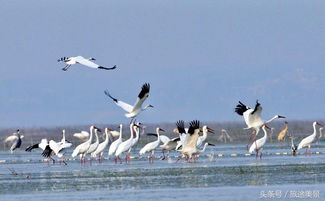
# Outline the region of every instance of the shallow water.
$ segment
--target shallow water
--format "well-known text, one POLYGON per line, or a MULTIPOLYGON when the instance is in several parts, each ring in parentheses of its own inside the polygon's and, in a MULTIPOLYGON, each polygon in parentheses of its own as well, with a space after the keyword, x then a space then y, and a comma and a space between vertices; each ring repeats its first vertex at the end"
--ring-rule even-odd
MULTIPOLYGON (((132 154, 135 158, 128 164, 116 164, 112 161, 105 160, 101 165, 94 160, 91 166, 89 162, 81 166, 78 160, 67 160, 68 165, 53 164, 41 161, 40 150, 29 153, 20 150, 11 155, 8 151, 0 151, 0 200, 16 200, 21 197, 37 200, 64 200, 68 198, 72 200, 150 200, 154 198, 158 200, 192 200, 196 199, 215 200, 248 200, 275 199, 271 197, 261 197, 262 192, 282 192, 281 197, 276 199, 293 200, 294 198, 288 196, 291 192, 302 193, 307 196, 311 192, 318 192, 320 196, 308 197, 302 199, 324 200, 323 191, 325 184, 325 144, 321 143, 312 149, 314 155, 308 156, 301 154, 295 157, 291 156, 287 147, 275 144, 270 144, 264 148, 264 154, 262 160, 256 159, 254 155, 248 156, 244 145, 232 144, 209 147, 205 153, 194 163, 189 163, 182 161, 175 163, 176 159, 172 153, 170 160, 161 160, 157 158, 153 164, 148 164, 146 158, 137 156, 137 150, 132 154), (15 171, 19 175, 13 175, 11 171, 15 171), (286 192, 287 197, 283 197, 286 192)), ((71 151, 65 155, 70 156, 71 151)))

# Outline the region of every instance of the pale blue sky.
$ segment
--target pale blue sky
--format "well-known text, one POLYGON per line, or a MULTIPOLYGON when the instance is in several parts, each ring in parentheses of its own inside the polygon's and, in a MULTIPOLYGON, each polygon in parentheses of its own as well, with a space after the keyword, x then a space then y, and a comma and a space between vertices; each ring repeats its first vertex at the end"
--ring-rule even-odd
POLYGON ((240 121, 241 117, 234 114, 233 109, 239 99, 252 107, 258 98, 264 108, 263 115, 266 119, 275 114, 282 114, 291 119, 324 119, 325 87, 324 77, 325 47, 325 1, 199 1, 195 0, 133 1, 108 1, 104 0, 80 1, 73 0, 51 1, 32 1, 2 0, 0 8, 1 17, 0 52, 2 60, 0 71, 0 127, 49 126, 79 124, 128 122, 123 111, 108 100, 103 92, 106 88, 115 96, 127 102, 134 103, 142 84, 148 81, 151 85, 151 92, 147 102, 155 106, 153 110, 147 111, 140 116, 140 120, 147 122, 173 122, 179 119, 190 120, 195 118, 205 121, 240 121), (103 71, 74 66, 64 73, 61 69, 64 65, 56 62, 59 57, 79 55, 97 58, 97 63, 105 66, 118 65, 117 71, 103 71))

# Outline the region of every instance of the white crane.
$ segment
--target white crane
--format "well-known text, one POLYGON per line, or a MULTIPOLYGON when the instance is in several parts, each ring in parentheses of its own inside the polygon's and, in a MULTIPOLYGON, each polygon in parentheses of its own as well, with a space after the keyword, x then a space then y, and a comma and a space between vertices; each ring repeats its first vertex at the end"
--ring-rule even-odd
POLYGON ((314 122, 313 123, 313 134, 309 135, 310 136, 303 138, 305 139, 302 139, 298 146, 297 150, 299 150, 305 147, 306 147, 306 156, 307 154, 311 154, 310 152, 311 144, 316 138, 316 133, 317 133, 316 129, 316 125, 324 127, 318 122, 316 121, 314 122))
MULTIPOLYGON (((45 138, 40 140, 42 141, 41 142, 37 144, 32 145, 26 148, 25 151, 30 152, 34 149, 40 148, 41 149, 44 151, 49 144, 47 139, 45 138)), ((55 163, 55 161, 51 156, 47 157, 53 161, 53 163, 55 163)))
POLYGON ((93 136, 93 129, 97 127, 93 126, 91 126, 90 129, 90 135, 88 140, 77 146, 74 150, 72 154, 72 157, 74 157, 78 155, 79 153, 80 157, 80 163, 85 162, 85 160, 84 156, 89 148, 91 144, 93 136))
POLYGON ((6 143, 11 142, 12 144, 10 148, 11 153, 13 153, 15 149, 20 148, 20 147, 22 143, 22 138, 25 136, 21 135, 20 136, 20 131, 18 128, 15 133, 14 133, 10 136, 9 136, 3 141, 6 143))
MULTIPOLYGON (((262 120, 261 116, 262 108, 259 102, 257 101, 254 109, 252 109, 241 102, 239 100, 239 104, 236 106, 235 111, 237 114, 243 116, 246 124, 247 126, 248 127, 243 129, 253 129, 255 132, 254 141, 255 141, 260 129, 263 125, 273 121, 274 120, 280 118, 285 118, 285 117, 280 115, 276 115, 270 119, 266 121, 264 120, 262 120)), ((248 141, 250 138, 249 136, 248 141)), ((248 149, 248 144, 247 147, 248 149)))
POLYGON ((318 144, 323 136, 322 132, 323 128, 324 127, 320 127, 319 130, 319 137, 317 138, 317 142, 316 143, 318 144))
MULTIPOLYGON (((44 157, 51 158, 53 161, 54 164, 54 160, 51 157, 52 153, 54 153, 57 157, 61 159, 64 156, 65 152, 66 149, 72 146, 72 144, 65 139, 65 130, 63 130, 62 133, 62 138, 60 142, 57 142, 53 140, 50 140, 48 144, 45 148, 42 154, 44 157)), ((61 162, 61 161, 65 164, 66 164, 64 160, 65 159, 63 159, 59 161, 61 162)))
MULTIPOLYGON (((268 127, 265 123, 262 127, 263 133, 264 131, 264 136, 261 138, 253 142, 250 148, 249 149, 249 153, 253 153, 255 150, 256 154, 256 159, 258 156, 258 152, 262 150, 262 148, 266 142, 267 138, 267 133, 266 128, 270 129, 272 128, 268 127)), ((262 158, 262 152, 260 152, 260 158, 262 158)))
POLYGON ((178 142, 180 141, 180 137, 173 138, 171 139, 168 137, 164 135, 161 135, 160 138, 162 143, 163 143, 160 147, 163 153, 163 157, 162 160, 168 159, 169 157, 169 153, 171 150, 175 150, 178 142), (165 156, 165 151, 167 151, 167 153, 165 156))
POLYGON ((66 71, 72 66, 70 65, 78 64, 78 63, 91 68, 94 68, 108 70, 112 70, 116 68, 116 65, 113 65, 115 66, 109 68, 101 66, 91 61, 93 60, 97 60, 94 58, 89 58, 87 59, 81 56, 78 56, 74 57, 63 57, 59 59, 58 58, 58 62, 65 62, 67 65, 61 70, 66 71))
POLYGON ((90 163, 92 163, 92 153, 95 152, 99 144, 99 140, 97 131, 101 131, 96 128, 94 129, 95 133, 95 138, 96 138, 95 142, 90 145, 88 150, 87 150, 85 155, 88 154, 90 155, 90 163))
POLYGON ((141 134, 142 136, 144 133, 144 126, 139 126, 142 124, 140 123, 135 123, 134 128, 135 134, 136 132, 136 136, 137 137, 133 138, 131 147, 130 148, 128 151, 127 156, 128 154, 128 158, 129 162, 131 157, 130 156, 130 155, 132 148, 138 143, 140 136, 140 128, 142 129, 141 134))
MULTIPOLYGON (((185 158, 187 160, 192 159, 194 154, 198 152, 197 149, 197 142, 199 137, 200 127, 200 123, 198 120, 194 120, 190 122, 190 126, 187 133, 184 133, 181 135, 184 136, 184 134, 185 134, 185 139, 183 141, 181 148, 178 149, 178 151, 180 151, 185 158)), ((185 132, 184 125, 184 123, 178 123, 183 121, 180 121, 176 123, 177 127, 180 132, 185 132)), ((182 136, 181 139, 182 142, 182 138, 183 138, 182 136)))
POLYGON ((290 135, 289 134, 289 138, 291 138, 291 147, 292 155, 295 156, 296 156, 296 152, 298 147, 294 142, 295 137, 290 135))
MULTIPOLYGON (((130 138, 119 144, 119 145, 115 153, 115 157, 119 159, 121 163, 121 160, 119 156, 124 152, 129 151, 127 150, 131 149, 134 138, 134 125, 136 124, 132 123, 130 125, 130 138)), ((126 154, 126 163, 130 162, 129 161, 128 154, 126 154)))
POLYGON ((141 92, 140 92, 134 105, 133 106, 129 104, 119 100, 111 96, 107 89, 105 92, 105 94, 113 100, 116 104, 117 105, 127 112, 125 115, 128 118, 135 118, 141 112, 145 110, 150 107, 154 107, 151 105, 147 105, 143 108, 142 109, 142 105, 147 98, 148 98, 150 89, 150 84, 146 83, 142 86, 141 92))
MULTIPOLYGON (((110 157, 110 156, 114 155, 118 147, 122 142, 122 130, 123 126, 121 123, 119 126, 120 130, 120 134, 118 139, 111 143, 110 147, 109 148, 108 156, 110 157)), ((117 163, 117 159, 115 156, 114 159, 115 163, 117 163)))
POLYGON ((104 152, 104 151, 108 145, 109 141, 109 137, 110 133, 109 134, 110 128, 105 128, 105 133, 103 133, 103 136, 105 136, 105 140, 99 144, 95 152, 92 153, 92 157, 97 157, 95 156, 99 155, 98 160, 100 162, 102 162, 102 156, 104 152))
POLYGON ((266 121, 261 119, 261 116, 262 108, 259 102, 257 101, 254 109, 252 109, 248 107, 241 102, 239 100, 239 104, 236 106, 235 111, 237 114, 243 116, 246 124, 247 124, 247 128, 244 129, 249 129, 253 128, 255 131, 256 135, 258 134, 259 130, 263 125, 273 121, 274 120, 280 118, 285 118, 285 117, 280 115, 276 115, 270 119, 266 121))
POLYGON ((149 163, 153 163, 154 157, 154 150, 159 146, 160 142, 160 136, 159 131, 164 131, 164 130, 158 127, 156 128, 157 140, 149 143, 144 146, 139 152, 140 155, 142 155, 146 153, 147 152, 151 152, 151 155, 147 157, 149 158, 148 159, 149 163))
POLYGON ((197 150, 197 153, 195 154, 199 154, 205 152, 207 146, 214 146, 216 145, 206 142, 204 145, 202 150, 197 150))
POLYGON ((198 137, 197 146, 198 147, 200 147, 206 139, 209 131, 209 133, 214 133, 214 130, 210 128, 206 125, 205 124, 202 128, 202 131, 203 135, 198 137))
MULTIPOLYGON (((161 148, 163 155, 162 161, 163 160, 168 159, 170 150, 175 150, 177 145, 177 143, 180 139, 180 137, 178 137, 171 139, 168 136, 164 135, 160 135, 160 140, 162 143, 162 145, 158 146, 161 148), (167 151, 167 156, 165 155, 165 151, 167 151)), ((158 134, 154 133, 149 133, 146 135, 150 135, 158 137, 158 134)), ((175 129, 174 130, 175 132, 175 129)))

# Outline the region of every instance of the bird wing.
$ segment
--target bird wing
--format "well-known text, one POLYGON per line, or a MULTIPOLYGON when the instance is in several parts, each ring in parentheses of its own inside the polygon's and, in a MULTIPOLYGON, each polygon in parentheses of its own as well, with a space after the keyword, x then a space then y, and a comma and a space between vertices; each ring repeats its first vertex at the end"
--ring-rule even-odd
POLYGON ((74 137, 84 140, 84 139, 88 139, 89 135, 90 134, 86 131, 80 131, 82 132, 73 134, 74 137))
POLYGON ((251 108, 248 107, 240 101, 239 100, 239 104, 236 106, 235 111, 237 114, 242 116, 244 113, 245 112, 251 108))
POLYGON ((163 144, 165 144, 171 141, 170 138, 164 135, 160 135, 160 139, 163 144))
POLYGON ((133 111, 133 106, 130 105, 122 101, 118 100, 110 95, 108 91, 106 90, 104 93, 113 100, 116 104, 117 105, 127 112, 130 113, 133 111))
POLYGON ((49 147, 53 150, 55 154, 58 154, 61 149, 62 149, 61 144, 62 143, 58 143, 53 140, 52 139, 49 143, 49 147))
POLYGON ((75 57, 76 62, 77 62, 83 65, 93 68, 98 68, 99 66, 100 65, 96 64, 93 62, 89 60, 84 58, 85 57, 80 56, 76 56, 78 57, 75 57))
POLYGON ((184 123, 184 121, 180 120, 176 122, 176 124, 178 131, 180 134, 185 133, 186 133, 184 126, 185 128, 184 123))
POLYGON ((148 98, 150 89, 150 85, 149 83, 145 83, 142 87, 142 88, 138 96, 133 108, 133 112, 136 109, 141 108, 142 105, 144 101, 148 98))
POLYGON ((315 138, 315 137, 311 135, 306 137, 299 143, 297 150, 298 148, 298 150, 305 147, 306 146, 307 146, 313 142, 315 138))
MULTIPOLYGON (((170 138, 164 135, 160 135, 160 141, 164 144, 169 142, 170 140, 171 142, 170 138)), ((154 133, 148 133, 145 135, 152 136, 158 137, 158 134, 154 133)))
POLYGON ((198 130, 200 126, 200 122, 198 120, 194 120, 190 122, 190 126, 188 132, 190 135, 194 134, 194 132, 197 128, 198 130))
POLYGON ((174 142, 180 141, 180 137, 177 137, 172 139, 170 140, 174 142))
POLYGON ((12 136, 8 136, 4 141, 5 143, 10 142, 12 142, 18 139, 19 138, 15 135, 10 135, 12 136))
POLYGON ((256 100, 256 104, 254 109, 252 113, 250 114, 252 115, 256 115, 260 116, 262 111, 262 108, 259 102, 257 101, 256 100))
POLYGON ((249 109, 246 111, 245 111, 243 115, 245 120, 246 124, 250 126, 254 126, 259 124, 263 122, 263 120, 261 118, 262 106, 261 108, 260 102, 259 104, 257 100, 256 103, 254 110, 253 109, 249 109))
POLYGON ((42 153, 42 157, 43 156, 47 158, 49 158, 51 155, 52 154, 52 150, 48 144, 45 149, 42 153))
POLYGON ((35 144, 31 146, 30 146, 25 149, 25 151, 30 152, 32 152, 30 151, 36 148, 39 148, 39 144, 35 144))
POLYGON ((21 139, 17 138, 18 139, 14 141, 10 149, 12 151, 16 149, 16 148, 20 148, 22 142, 21 139))

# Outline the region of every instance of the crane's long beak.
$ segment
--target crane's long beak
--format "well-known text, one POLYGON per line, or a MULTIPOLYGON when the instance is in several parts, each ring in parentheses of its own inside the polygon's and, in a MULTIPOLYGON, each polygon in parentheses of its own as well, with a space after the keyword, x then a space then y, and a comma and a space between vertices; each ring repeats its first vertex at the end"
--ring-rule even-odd
POLYGON ((160 128, 159 129, 160 131, 165 132, 165 130, 160 128))
POLYGON ((278 118, 287 118, 284 116, 278 115, 278 118))
POLYGON ((97 129, 98 132, 101 132, 101 129, 97 128, 99 127, 94 126, 94 129, 97 129))
POLYGON ((208 132, 209 132, 214 134, 214 130, 208 127, 207 126, 208 132))
POLYGON ((265 124, 265 126, 264 124, 265 128, 272 130, 271 129, 271 128, 265 124))
POLYGON ((318 122, 316 122, 316 124, 323 127, 323 125, 318 122))

